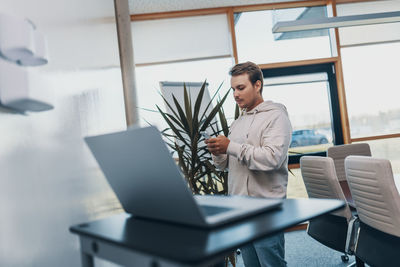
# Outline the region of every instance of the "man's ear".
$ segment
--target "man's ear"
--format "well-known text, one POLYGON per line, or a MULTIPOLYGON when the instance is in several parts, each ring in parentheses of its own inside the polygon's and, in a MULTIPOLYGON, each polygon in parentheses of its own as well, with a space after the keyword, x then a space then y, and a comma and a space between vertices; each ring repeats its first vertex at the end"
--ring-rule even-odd
POLYGON ((259 80, 257 80, 255 84, 257 91, 258 92, 262 91, 261 90, 261 81, 259 80))

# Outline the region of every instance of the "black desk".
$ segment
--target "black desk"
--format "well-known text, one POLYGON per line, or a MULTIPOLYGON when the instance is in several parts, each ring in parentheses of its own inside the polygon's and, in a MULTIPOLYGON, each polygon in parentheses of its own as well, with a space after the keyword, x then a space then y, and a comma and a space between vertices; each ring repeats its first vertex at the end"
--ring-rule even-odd
POLYGON ((220 261, 226 254, 247 243, 284 230, 297 224, 338 209, 344 206, 344 202, 337 200, 305 199, 289 199, 284 201, 282 207, 256 216, 210 230, 134 218, 125 213, 113 216, 109 218, 71 227, 69 231, 79 235, 81 244, 82 266, 86 267, 93 266, 93 256, 103 258, 125 266, 205 266, 220 261))

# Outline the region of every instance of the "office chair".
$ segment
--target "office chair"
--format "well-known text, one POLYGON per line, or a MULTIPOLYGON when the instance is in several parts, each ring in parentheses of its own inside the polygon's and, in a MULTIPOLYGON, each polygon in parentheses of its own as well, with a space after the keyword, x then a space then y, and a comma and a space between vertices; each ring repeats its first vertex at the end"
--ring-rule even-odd
MULTIPOLYGON (((346 207, 338 211, 310 220, 307 229, 307 233, 316 240, 328 247, 343 253, 342 259, 343 263, 348 261, 348 254, 352 255, 352 252, 354 244, 356 216, 352 214, 347 204, 346 207)), ((337 199, 346 200, 338 181, 335 171, 334 163, 332 158, 315 156, 304 156, 300 158, 300 165, 301 171, 308 195, 311 198, 337 199)))
POLYGON ((350 155, 371 156, 371 151, 368 143, 358 143, 356 144, 348 144, 329 147, 327 151, 327 156, 333 159, 338 180, 344 194, 349 205, 351 210, 355 210, 354 203, 352 197, 346 177, 344 165, 345 158, 350 155))
POLYGON ((389 160, 369 157, 357 156, 348 156, 345 161, 345 169, 347 178, 356 207, 360 221, 360 225, 358 239, 354 253, 358 257, 370 266, 400 266, 399 247, 400 249, 400 196, 394 181, 391 164, 389 160))
POLYGON ((354 144, 347 144, 334 146, 327 148, 327 156, 333 159, 335 167, 337 177, 339 181, 345 181, 346 177, 344 163, 346 157, 350 155, 371 156, 371 152, 370 147, 368 143, 358 143, 354 144))

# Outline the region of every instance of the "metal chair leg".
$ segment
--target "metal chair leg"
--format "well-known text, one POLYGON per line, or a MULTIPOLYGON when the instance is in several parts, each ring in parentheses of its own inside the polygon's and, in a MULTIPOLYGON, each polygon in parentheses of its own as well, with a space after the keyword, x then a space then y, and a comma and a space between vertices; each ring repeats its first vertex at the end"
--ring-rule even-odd
POLYGON ((356 257, 355 256, 356 260, 355 263, 356 261, 356 266, 359 267, 365 267, 365 264, 364 263, 360 258, 356 257))

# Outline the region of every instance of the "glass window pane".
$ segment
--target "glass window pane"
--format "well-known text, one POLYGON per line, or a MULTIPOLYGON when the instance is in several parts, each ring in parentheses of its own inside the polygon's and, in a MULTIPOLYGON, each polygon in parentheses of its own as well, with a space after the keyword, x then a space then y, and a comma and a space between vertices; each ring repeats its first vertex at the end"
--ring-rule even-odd
POLYGON ((327 147, 332 146, 332 139, 331 116, 328 92, 329 86, 326 73, 319 73, 315 74, 295 75, 274 78, 266 78, 263 93, 263 98, 284 104, 287 108, 293 129, 292 139, 289 151, 297 153, 306 153, 322 151, 326 151, 327 147))
POLYGON ((392 165, 393 173, 396 174, 400 174, 400 153, 399 155, 400 147, 400 138, 392 138, 388 139, 384 139, 368 141, 364 141, 361 143, 367 143, 370 145, 371 151, 372 156, 378 158, 384 158, 390 160, 392 165))
POLYGON ((223 56, 228 57, 232 55, 231 48, 232 46, 230 33, 226 14, 212 15, 154 20, 136 21, 132 23, 132 34, 135 64, 141 64, 162 62, 189 59, 194 59, 215 57, 219 57, 223 56))
POLYGON ((288 178, 287 197, 288 198, 308 198, 308 196, 303 179, 301 174, 301 170, 302 169, 299 168, 295 169, 291 169, 292 174, 289 174, 288 178))
MULTIPOLYGON (((396 40, 400 40, 400 23, 388 23, 384 24, 380 24, 348 27, 339 28, 339 33, 341 46, 345 46, 369 43, 391 41, 396 40)), ((343 16, 365 14, 384 12, 389 12, 400 11, 400 1, 396 0, 394 1, 376 1, 361 3, 343 4, 337 6, 337 12, 338 16, 343 16)))
POLYGON ((311 73, 313 74, 299 75, 295 75, 276 77, 272 77, 264 80, 264 86, 283 85, 304 83, 323 82, 327 81, 327 74, 325 73, 311 73))
POLYGON ((314 7, 310 8, 298 8, 237 13, 235 28, 238 52, 239 62, 248 61, 252 61, 261 64, 268 63, 300 60, 316 58, 332 57, 329 34, 327 30, 305 31, 298 32, 273 34, 272 29, 275 23, 279 21, 295 20, 301 18, 309 18, 322 17, 326 16, 326 7, 314 7))
MULTIPOLYGON (((168 126, 158 112, 149 112, 142 109, 156 110, 156 105, 165 110, 164 102, 159 94, 160 90, 160 82, 192 82, 201 83, 207 80, 209 93, 211 97, 222 83, 221 96, 228 91, 230 87, 230 78, 228 74, 229 70, 234 63, 232 58, 208 60, 190 62, 167 64, 140 67, 136 67, 137 85, 138 90, 137 93, 140 121, 140 125, 147 125, 147 121, 163 129, 168 126)), ((228 96, 224 106, 225 110, 226 116, 232 118, 234 117, 235 103, 232 96, 228 96)))
POLYGON ((342 57, 346 97, 351 136, 352 138, 396 133, 400 132, 400 113, 398 93, 398 64, 400 61, 400 43, 388 43, 384 44, 342 48, 342 57))

